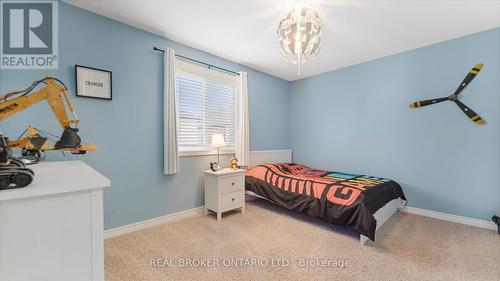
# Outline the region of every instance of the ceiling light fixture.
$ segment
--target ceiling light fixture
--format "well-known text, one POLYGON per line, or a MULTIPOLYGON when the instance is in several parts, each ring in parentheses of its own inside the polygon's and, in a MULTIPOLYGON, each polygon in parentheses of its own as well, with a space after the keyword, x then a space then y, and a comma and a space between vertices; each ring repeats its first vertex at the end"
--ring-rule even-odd
POLYGON ((305 63, 317 55, 320 49, 321 35, 321 20, 318 15, 317 12, 309 8, 296 8, 289 11, 280 20, 277 32, 279 45, 279 52, 282 58, 291 63, 298 65, 298 76, 301 76, 301 64, 305 63))

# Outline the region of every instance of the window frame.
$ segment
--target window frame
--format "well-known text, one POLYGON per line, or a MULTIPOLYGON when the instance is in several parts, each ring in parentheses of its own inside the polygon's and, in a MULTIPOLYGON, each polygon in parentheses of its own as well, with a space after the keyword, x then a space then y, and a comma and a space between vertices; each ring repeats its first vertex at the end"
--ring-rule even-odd
MULTIPOLYGON (((180 71, 190 75, 199 76, 225 83, 228 85, 232 85, 234 90, 233 93, 235 104, 235 114, 234 118, 236 119, 238 113, 237 98, 236 100, 237 92, 237 77, 234 75, 225 73, 202 66, 177 58, 176 61, 176 84, 177 82, 177 76, 180 71)), ((217 155, 217 148, 209 148, 209 149, 201 147, 183 148, 178 143, 178 153, 180 157, 199 156, 217 155)), ((235 147, 230 148, 226 147, 220 149, 220 155, 235 154, 235 147)), ((177 130, 179 130, 179 114, 178 101, 176 98, 177 126, 177 130)), ((234 137, 236 141, 237 128, 237 124, 235 120, 234 137)))

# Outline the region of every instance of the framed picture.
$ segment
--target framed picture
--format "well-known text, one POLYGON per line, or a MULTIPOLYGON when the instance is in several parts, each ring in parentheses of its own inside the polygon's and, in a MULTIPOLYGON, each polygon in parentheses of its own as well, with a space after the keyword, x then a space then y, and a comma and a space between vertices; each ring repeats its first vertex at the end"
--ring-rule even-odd
POLYGON ((80 97, 88 97, 101 99, 112 100, 112 72, 110 71, 94 68, 79 65, 75 65, 76 87, 76 95, 80 97))

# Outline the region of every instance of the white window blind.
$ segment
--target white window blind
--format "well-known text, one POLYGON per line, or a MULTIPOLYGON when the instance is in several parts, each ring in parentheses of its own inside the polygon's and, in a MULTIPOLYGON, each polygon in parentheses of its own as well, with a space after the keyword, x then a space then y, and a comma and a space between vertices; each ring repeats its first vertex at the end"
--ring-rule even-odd
POLYGON ((176 88, 178 112, 178 143, 180 152, 207 152, 211 150, 211 140, 213 134, 223 134, 226 146, 222 151, 234 152, 235 146, 236 105, 235 90, 235 81, 233 77, 223 73, 212 73, 215 71, 182 62, 177 65, 179 65, 176 77, 176 88))

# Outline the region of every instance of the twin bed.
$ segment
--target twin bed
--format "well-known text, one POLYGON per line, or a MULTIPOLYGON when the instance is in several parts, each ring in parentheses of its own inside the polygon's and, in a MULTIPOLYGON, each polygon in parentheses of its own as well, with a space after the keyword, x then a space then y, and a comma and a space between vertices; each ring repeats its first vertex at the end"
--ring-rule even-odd
POLYGON ((400 185, 389 179, 357 174, 351 174, 314 169, 298 163, 292 163, 291 150, 275 150, 273 151, 254 151, 250 153, 250 168, 246 171, 245 188, 247 193, 270 201, 287 209, 305 213, 313 217, 320 218, 327 222, 351 227, 360 233, 360 243, 365 244, 368 239, 374 241, 377 229, 382 225, 402 206, 406 199, 400 185))

